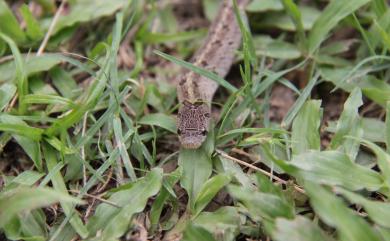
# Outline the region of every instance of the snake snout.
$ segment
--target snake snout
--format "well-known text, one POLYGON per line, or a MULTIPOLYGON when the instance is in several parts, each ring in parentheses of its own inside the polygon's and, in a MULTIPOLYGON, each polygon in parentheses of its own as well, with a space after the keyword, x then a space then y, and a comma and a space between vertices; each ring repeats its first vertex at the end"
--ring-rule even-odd
POLYGON ((188 130, 181 132, 181 134, 179 136, 180 142, 182 147, 186 149, 196 149, 200 147, 205 140, 206 138, 206 136, 201 133, 198 132, 200 131, 189 131, 188 130))

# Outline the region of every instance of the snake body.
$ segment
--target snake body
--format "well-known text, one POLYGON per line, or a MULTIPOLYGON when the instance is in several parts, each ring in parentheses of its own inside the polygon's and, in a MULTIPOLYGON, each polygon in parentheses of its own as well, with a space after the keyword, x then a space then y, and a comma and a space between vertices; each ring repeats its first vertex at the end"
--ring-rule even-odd
MULTIPOLYGON (((205 77, 188 70, 185 70, 179 77, 177 88, 178 99, 180 104, 177 119, 177 128, 180 143, 183 148, 192 149, 199 148, 206 138, 210 126, 211 110, 211 101, 218 87, 217 83, 205 77)), ((235 52, 240 45, 241 41, 241 33, 234 13, 232 0, 224 0, 216 18, 213 22, 209 30, 208 35, 200 49, 195 53, 192 63, 196 66, 213 72, 222 77, 226 76, 234 60, 235 52)), ((237 7, 242 8, 247 4, 248 0, 237 0, 237 7)))

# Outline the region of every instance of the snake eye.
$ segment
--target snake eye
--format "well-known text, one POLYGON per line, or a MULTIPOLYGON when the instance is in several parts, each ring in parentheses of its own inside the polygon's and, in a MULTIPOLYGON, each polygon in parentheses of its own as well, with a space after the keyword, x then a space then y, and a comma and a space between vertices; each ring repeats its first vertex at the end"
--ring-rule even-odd
POLYGON ((206 136, 207 134, 207 130, 203 130, 201 133, 202 136, 206 136))
POLYGON ((206 113, 205 112, 204 117, 209 118, 210 117, 210 113, 206 113))
POLYGON ((181 129, 178 129, 177 132, 178 135, 181 135, 182 133, 181 129))

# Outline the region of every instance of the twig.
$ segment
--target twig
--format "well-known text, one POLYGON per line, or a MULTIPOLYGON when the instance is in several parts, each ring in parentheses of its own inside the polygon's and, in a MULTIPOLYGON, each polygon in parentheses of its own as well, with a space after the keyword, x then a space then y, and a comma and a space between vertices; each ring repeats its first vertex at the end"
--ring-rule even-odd
POLYGON ((45 36, 37 52, 37 56, 38 56, 42 55, 52 33, 56 24, 58 21, 60 15, 64 8, 65 4, 67 0, 63 0, 53 19, 45 36))
MULTIPOLYGON (((117 204, 112 202, 104 199, 98 196, 86 193, 83 194, 83 195, 100 201, 107 204, 111 205, 118 208, 120 208, 122 207, 117 204)), ((80 194, 80 191, 76 190, 68 190, 71 192, 75 193, 80 194)))
MULTIPOLYGON (((218 150, 216 150, 216 152, 225 158, 229 159, 238 163, 244 166, 248 167, 252 169, 260 172, 269 177, 283 184, 287 185, 288 183, 288 182, 276 176, 275 176, 268 172, 253 165, 246 162, 230 156, 222 151, 218 150)), ((296 190, 301 193, 305 193, 305 192, 302 188, 295 184, 293 184, 295 190, 296 190)))

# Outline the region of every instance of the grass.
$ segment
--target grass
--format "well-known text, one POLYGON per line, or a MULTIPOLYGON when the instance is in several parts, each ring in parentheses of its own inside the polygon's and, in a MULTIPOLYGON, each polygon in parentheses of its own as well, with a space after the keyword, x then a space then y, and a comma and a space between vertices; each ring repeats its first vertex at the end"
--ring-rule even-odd
MULTIPOLYGON (((254 0, 247 8, 248 22, 235 9, 243 37, 242 48, 237 51, 237 60, 226 80, 187 62, 204 38, 207 30, 198 24, 196 29, 185 29, 186 24, 205 21, 205 17, 195 11, 180 20, 171 3, 158 1, 97 0, 70 1, 61 8, 49 0, 32 1, 27 5, 19 5, 12 1, 0 1, 0 239, 14 240, 173 240, 179 236, 184 240, 340 240, 345 241, 390 240, 390 138, 389 31, 390 8, 385 0, 295 1, 287 0, 254 0), (213 107, 216 116, 206 142, 197 150, 180 149, 176 135, 175 116, 177 112, 176 90, 171 81, 179 74, 181 68, 187 68, 220 84, 213 107), (283 88, 282 94, 277 95, 277 88, 283 88)), ((218 0, 203 0, 203 10, 209 18, 216 13, 218 0)))

